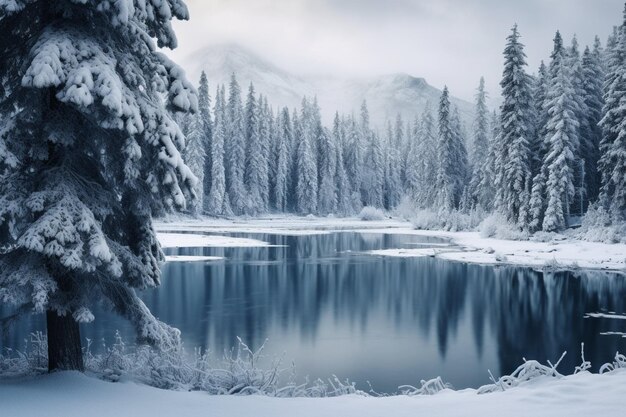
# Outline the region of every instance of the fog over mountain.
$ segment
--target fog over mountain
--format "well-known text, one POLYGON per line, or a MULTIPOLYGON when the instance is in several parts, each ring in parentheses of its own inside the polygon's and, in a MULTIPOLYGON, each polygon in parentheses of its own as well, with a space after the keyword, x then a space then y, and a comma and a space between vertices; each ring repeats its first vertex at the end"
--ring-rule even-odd
MULTIPOLYGON (((387 120, 395 120, 397 114, 401 114, 404 120, 413 120, 415 116, 421 114, 428 104, 435 111, 441 94, 440 90, 429 85, 425 79, 401 73, 365 78, 351 78, 320 76, 306 76, 290 73, 240 45, 230 43, 210 46, 193 54, 194 59, 187 59, 191 63, 187 66, 188 76, 193 80, 198 80, 201 70, 206 72, 213 92, 217 84, 228 84, 231 74, 236 73, 243 90, 252 82, 258 92, 268 97, 272 107, 285 106, 299 109, 303 96, 317 97, 325 123, 330 123, 335 112, 346 113, 358 113, 363 100, 367 101, 373 124, 382 128, 387 120)), ((452 102, 458 107, 466 128, 471 127, 474 109, 473 104, 453 97, 452 102)))

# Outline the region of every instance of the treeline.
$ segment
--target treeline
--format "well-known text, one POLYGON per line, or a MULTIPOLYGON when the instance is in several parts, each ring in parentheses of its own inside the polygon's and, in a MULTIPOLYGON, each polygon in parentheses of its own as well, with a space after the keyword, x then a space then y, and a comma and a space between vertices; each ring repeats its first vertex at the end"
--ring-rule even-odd
MULTIPOLYGON (((198 197, 191 208, 193 212, 214 215, 257 215, 270 212, 287 212, 324 215, 332 214, 345 215, 357 213, 364 206, 393 209, 405 194, 418 195, 418 189, 426 177, 427 165, 422 170, 422 154, 436 147, 437 138, 436 123, 429 110, 414 122, 405 124, 400 117, 382 134, 371 126, 367 104, 363 102, 359 116, 336 114, 331 128, 324 126, 316 99, 304 99, 300 110, 281 109, 274 112, 265 97, 257 95, 252 83, 244 100, 239 84, 234 73, 228 87, 218 86, 213 107, 210 101, 207 77, 202 73, 199 90, 200 112, 179 121, 188 140, 184 156, 187 163, 200 180, 196 193, 198 197), (427 147, 418 137, 429 137, 427 147)), ((458 111, 451 107, 446 90, 442 105, 446 114, 439 122, 448 124, 446 139, 451 157, 460 153, 467 158, 458 111)), ((442 182, 450 176, 442 172, 442 182)))
POLYGON ((581 52, 576 37, 566 47, 559 32, 555 35, 553 51, 547 64, 542 63, 535 76, 528 73, 525 53, 517 26, 513 28, 505 47, 503 76, 501 83, 503 101, 498 113, 491 113, 487 107, 484 80, 480 81, 476 96, 475 120, 468 136, 445 87, 436 110, 429 107, 414 120, 406 123, 399 116, 381 132, 370 125, 368 107, 364 102, 359 116, 337 114, 330 128, 323 126, 317 100, 304 99, 300 110, 273 110, 265 97, 256 95, 252 84, 244 101, 234 74, 228 88, 218 86, 214 105, 211 109, 207 79, 203 73, 200 84, 200 113, 181 122, 188 137, 186 158, 193 171, 202 179, 193 211, 216 215, 256 215, 268 212, 290 212, 302 214, 353 214, 367 205, 391 210, 407 197, 416 208, 433 209, 442 214, 454 211, 501 212, 509 221, 528 231, 557 231, 568 226, 573 216, 580 216, 593 204, 611 214, 613 219, 623 219, 626 208, 626 12, 625 23, 614 29, 604 50, 598 38, 581 52))

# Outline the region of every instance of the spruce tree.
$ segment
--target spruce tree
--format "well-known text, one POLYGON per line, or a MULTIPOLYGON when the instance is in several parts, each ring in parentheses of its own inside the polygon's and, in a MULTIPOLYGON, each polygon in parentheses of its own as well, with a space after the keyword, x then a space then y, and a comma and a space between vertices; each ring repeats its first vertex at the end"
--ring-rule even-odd
POLYGON ((235 215, 241 215, 245 213, 248 203, 248 196, 245 188, 244 181, 246 154, 246 134, 244 126, 244 118, 240 87, 236 78, 235 74, 232 74, 229 87, 229 95, 226 112, 226 124, 227 140, 225 148, 226 155, 227 183, 227 188, 232 209, 235 215))
POLYGON ((361 209, 362 205, 361 187, 363 179, 363 143, 355 120, 352 117, 346 121, 346 170, 352 186, 351 198, 353 209, 356 213, 361 209))
POLYGON ((442 210, 449 211, 456 209, 459 203, 461 190, 457 188, 458 184, 457 151, 457 133, 454 124, 449 96, 449 92, 446 85, 441 96, 438 113, 439 127, 437 153, 438 165, 436 182, 437 190, 437 196, 436 200, 438 208, 442 210))
POLYGON ((385 148, 386 159, 385 170, 385 193, 384 206, 388 209, 392 209, 398 205, 402 196, 402 149, 405 148, 404 139, 404 123, 400 114, 398 113, 393 131, 389 130, 387 145, 385 148))
POLYGON ((481 188, 486 183, 485 178, 488 174, 488 157, 490 142, 489 112, 486 103, 487 94, 485 90, 485 79, 481 77, 476 96, 474 130, 474 134, 473 173, 470 184, 470 195, 473 205, 477 205, 484 208, 492 198, 493 194, 487 194, 492 190, 481 188))
POLYGON ((507 44, 504 51, 505 63, 501 84, 503 101, 500 113, 500 133, 497 139, 499 152, 496 162, 496 207, 511 221, 523 223, 525 217, 527 217, 532 174, 531 170, 532 156, 530 148, 530 143, 533 133, 531 86, 531 77, 525 72, 526 62, 526 57, 523 44, 519 41, 520 36, 516 24, 507 38, 507 44))
POLYGON ((289 110, 285 107, 280 114, 278 119, 276 152, 275 156, 276 160, 276 170, 274 188, 274 196, 275 208, 280 212, 285 212, 288 207, 287 203, 288 183, 289 168, 291 164, 290 158, 289 147, 291 132, 291 126, 289 110))
POLYGON ((212 146, 213 124, 211 114, 211 100, 209 90, 208 80, 205 72, 202 70, 198 91, 198 100, 199 106, 197 118, 199 118, 199 126, 201 134, 201 144, 204 155, 202 174, 198 177, 201 182, 202 193, 201 194, 202 197, 200 201, 205 202, 199 206, 205 208, 206 202, 204 197, 209 195, 212 182, 211 176, 212 172, 212 146))
POLYGON ((599 38, 595 38, 593 50, 586 48, 583 54, 582 63, 583 90, 586 113, 581 121, 581 153, 584 157, 585 163, 585 171, 587 204, 596 200, 599 194, 601 179, 598 168, 599 156, 599 146, 602 135, 602 130, 599 125, 602 115, 602 108, 604 103, 603 94, 603 88, 604 72, 602 60, 602 50, 599 38))
POLYGON ((531 169, 533 176, 540 174, 542 162, 546 151, 544 144, 545 129, 548 119, 547 113, 544 109, 548 87, 548 68, 542 60, 539 69, 538 74, 535 80, 533 92, 533 107, 535 119, 535 124, 533 140, 530 145, 531 158, 531 169))
POLYGON ((229 196, 226 190, 226 182, 224 161, 225 159, 225 146, 227 127, 225 89, 223 86, 217 91, 214 113, 214 122, 213 137, 211 149, 212 158, 211 175, 212 183, 206 201, 206 208, 208 213, 212 215, 227 216, 232 214, 232 210, 230 206, 229 196))
POLYGON ((93 306, 101 301, 132 322, 140 340, 171 349, 179 345, 179 332, 155 319, 134 291, 159 285, 163 256, 152 223, 152 215, 172 206, 184 208, 186 192, 191 192, 197 181, 178 153, 185 143, 182 133, 170 114, 198 109, 193 86, 184 79, 183 70, 158 51, 157 47, 175 48, 177 41, 170 21, 189 18, 186 6, 178 0, 130 2, 107 2, 85 1, 0 0, 0 8, 3 36, 0 40, 1 61, 0 114, 5 123, 0 133, 0 240, 6 245, 0 255, 0 302, 15 305, 19 311, 46 313, 49 369, 83 369, 79 323, 94 321, 93 306))
POLYGON ((322 140, 320 144, 320 152, 323 156, 319 159, 323 164, 318 168, 321 173, 321 179, 319 189, 319 196, 318 213, 325 215, 336 212, 338 203, 336 186, 335 182, 336 170, 336 159, 335 142, 332 133, 326 129, 322 130, 322 140))
POLYGON ((260 106, 257 102, 256 94, 252 82, 249 87, 245 108, 245 123, 244 121, 246 140, 246 159, 244 181, 245 186, 248 193, 247 198, 247 202, 246 213, 250 215, 256 215, 262 212, 263 208, 263 200, 261 195, 263 163, 263 159, 260 126, 261 113, 260 106))
POLYGON ((311 110, 310 105, 306 99, 303 99, 302 113, 295 128, 297 147, 297 184, 296 191, 297 209, 299 213, 305 215, 317 213, 318 193, 318 179, 316 162, 312 147, 314 139, 314 132, 315 126, 311 110))
POLYGON ((578 111, 575 88, 572 81, 572 69, 563 47, 560 35, 557 31, 550 69, 549 87, 544 108, 548 113, 548 119, 545 138, 546 154, 543 163, 542 170, 546 183, 546 209, 543 220, 542 227, 544 231, 557 231, 567 226, 567 221, 575 191, 574 183, 577 166, 575 157, 579 142, 577 117, 578 111))
POLYGON ((345 133, 338 113, 336 113, 333 125, 332 137, 333 137, 335 152, 335 186, 337 197, 337 214, 344 215, 349 215, 352 211, 351 195, 352 191, 345 167, 344 158, 344 141, 345 133))
POLYGON ((622 103, 626 102, 626 7, 624 13, 624 21, 618 29, 614 45, 609 48, 605 86, 605 103, 603 109, 603 117, 600 123, 603 131, 600 147, 601 157, 599 165, 602 175, 601 199, 603 204, 609 208, 614 216, 623 219, 626 209, 626 106, 622 103))
POLYGON ((369 131, 367 138, 367 147, 364 160, 362 187, 362 193, 366 205, 381 208, 383 207, 384 181, 384 158, 381 141, 377 133, 369 131))

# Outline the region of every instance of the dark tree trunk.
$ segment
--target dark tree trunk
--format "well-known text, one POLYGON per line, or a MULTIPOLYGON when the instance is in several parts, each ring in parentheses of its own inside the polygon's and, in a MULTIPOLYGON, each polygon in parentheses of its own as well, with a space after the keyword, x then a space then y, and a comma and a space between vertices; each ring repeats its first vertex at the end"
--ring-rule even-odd
POLYGON ((74 319, 70 313, 65 316, 60 316, 54 311, 47 311, 46 316, 47 322, 48 344, 48 362, 49 372, 60 370, 75 370, 83 372, 84 368, 81 345, 79 324, 74 319))

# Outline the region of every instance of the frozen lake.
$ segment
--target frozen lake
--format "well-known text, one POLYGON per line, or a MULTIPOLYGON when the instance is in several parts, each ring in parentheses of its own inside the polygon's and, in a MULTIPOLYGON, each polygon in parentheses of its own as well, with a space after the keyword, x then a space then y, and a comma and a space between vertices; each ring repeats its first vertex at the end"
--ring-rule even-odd
MULTIPOLYGON (((488 369, 496 376, 513 371, 525 358, 556 361, 564 351, 568 353, 558 370, 569 374, 580 361, 580 343, 584 341, 586 358, 596 367, 613 358, 616 351, 626 351, 626 339, 606 332, 626 332, 626 321, 606 318, 584 318, 587 313, 625 313, 626 309, 626 279, 620 275, 586 271, 546 273, 518 267, 468 265, 428 257, 416 258, 379 257, 362 253, 369 250, 430 247, 444 242, 436 239, 407 235, 343 232, 337 233, 297 236, 240 233, 223 235, 263 240, 272 247, 166 249, 167 255, 224 257, 224 260, 209 262, 175 262, 164 265, 162 287, 143 293, 144 301, 158 318, 180 329, 187 349, 208 349, 219 355, 236 344, 237 335, 254 350, 268 340, 265 351, 268 363, 275 357, 283 357, 285 369, 295 362, 298 378, 326 378, 334 374, 357 382, 359 388, 369 391, 368 380, 376 391, 390 393, 403 384, 419 385, 420 380, 440 376, 456 388, 476 387, 489 382, 488 369)), ((102 339, 112 342, 114 331, 119 329, 127 343, 134 339, 132 328, 122 319, 96 310, 96 322, 83 326, 83 336, 91 339, 95 350, 100 349, 102 339)), ((43 328, 43 317, 21 319, 11 331, 2 333, 0 347, 20 348, 30 332, 43 328)), ((8 311, 0 306, 0 314, 8 311)))

